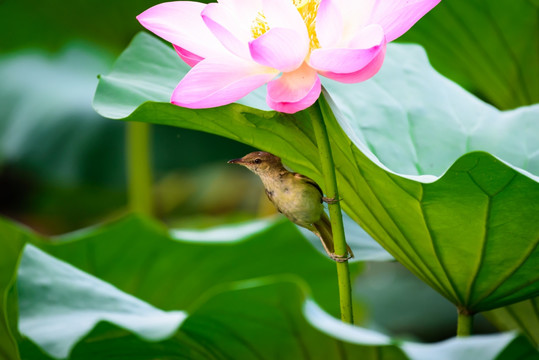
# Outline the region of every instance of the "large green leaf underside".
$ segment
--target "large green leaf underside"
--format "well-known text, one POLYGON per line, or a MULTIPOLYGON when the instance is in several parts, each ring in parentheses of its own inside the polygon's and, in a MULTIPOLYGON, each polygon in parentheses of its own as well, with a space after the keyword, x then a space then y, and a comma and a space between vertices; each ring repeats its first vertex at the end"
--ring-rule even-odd
MULTIPOLYGON (((539 240, 539 186, 533 178, 487 153, 478 151, 465 154, 467 147, 448 164, 449 155, 443 151, 442 161, 448 168, 437 170, 427 176, 421 172, 402 177, 380 165, 375 146, 369 150, 356 141, 363 134, 350 126, 346 127, 349 137, 336 121, 328 123, 337 170, 338 181, 345 211, 398 260, 418 276, 454 303, 473 311, 483 311, 515 302, 539 294, 539 250, 537 246, 539 240)), ((167 100, 185 68, 178 64, 175 53, 159 41, 141 33, 119 59, 112 73, 101 78, 93 104, 101 114, 107 117, 177 126, 218 134, 276 154, 295 170, 322 182, 318 154, 310 121, 304 112, 290 115, 262 111, 236 104, 216 109, 191 110, 171 105, 167 100)), ((478 115, 476 111, 466 113, 463 109, 478 109, 477 100, 445 79, 437 82, 435 86, 445 86, 445 97, 424 103, 415 102, 415 111, 405 111, 412 97, 395 99, 390 94, 386 96, 413 123, 419 115, 440 114, 439 109, 450 106, 460 107, 461 116, 447 117, 431 116, 430 132, 445 131, 444 121, 454 122, 471 120, 478 115)), ((337 103, 344 91, 360 100, 369 86, 381 87, 392 85, 382 83, 385 73, 410 79, 411 75, 432 72, 425 55, 414 46, 395 45, 388 49, 388 59, 380 74, 370 81, 330 93, 337 103), (409 64, 419 64, 420 69, 414 69, 409 64), (399 57, 390 58, 394 50, 399 57)), ((516 145, 497 152, 497 157, 514 152, 513 157, 536 169, 538 151, 531 149, 522 154, 518 147, 521 139, 513 139, 506 133, 495 133, 488 146, 502 139, 516 145)), ((517 110, 516 114, 505 115, 482 103, 484 110, 505 118, 509 127, 516 129, 519 120, 529 125, 530 114, 537 111, 536 107, 517 110)), ((408 90, 422 94, 429 91, 416 75, 408 90)), ((439 139, 440 135, 427 136, 425 131, 421 140, 424 147, 432 146, 432 153, 436 155, 437 143, 429 143, 430 138, 439 139)), ((360 120, 337 113, 340 123, 351 125, 360 120)), ((422 159, 425 169, 432 169, 437 160, 434 156, 422 159)), ((379 106, 377 116, 383 120, 383 110, 391 112, 391 108, 379 106)), ((399 136, 388 134, 385 144, 389 146, 399 136)), ((525 140, 526 146, 532 146, 533 134, 525 140)), ((375 111, 367 107, 364 111, 375 111)))
POLYGON ((502 109, 509 109, 524 105, 529 105, 539 102, 539 44, 538 37, 539 31, 539 3, 534 0, 517 1, 507 0, 488 1, 476 0, 445 0, 440 3, 399 40, 420 43, 427 51, 435 68, 472 91, 479 94, 493 104, 502 109))
MULTIPOLYGON (((423 360, 435 358, 441 353, 463 360, 512 359, 523 358, 503 356, 507 353, 532 355, 537 353, 531 346, 510 333, 477 338, 457 339, 430 345, 396 341, 380 333, 344 324, 326 313, 308 297, 308 287, 300 278, 283 275, 276 275, 222 284, 208 289, 188 312, 179 310, 163 311, 105 282, 45 253, 30 244, 26 246, 18 272, 18 284, 20 311, 20 330, 27 337, 20 342, 22 357, 26 359, 43 359, 42 350, 51 358, 90 359, 105 358, 158 359, 317 359, 340 358, 423 360)), ((103 232, 111 230, 104 227, 103 232)))

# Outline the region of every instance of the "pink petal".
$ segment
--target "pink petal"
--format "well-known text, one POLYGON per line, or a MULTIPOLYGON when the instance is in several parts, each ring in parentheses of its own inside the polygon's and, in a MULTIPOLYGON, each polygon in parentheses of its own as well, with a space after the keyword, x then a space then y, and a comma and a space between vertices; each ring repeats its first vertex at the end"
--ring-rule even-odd
POLYGON ((400 0, 377 0, 370 22, 380 24, 383 28, 388 42, 392 41, 399 37, 407 31, 422 17, 442 0, 410 0, 406 1, 400 0))
POLYGON ((202 17, 205 23, 219 41, 231 52, 236 55, 245 59, 250 59, 248 43, 252 36, 250 29, 250 25, 255 17, 245 20, 238 17, 238 14, 234 13, 232 8, 218 3, 209 3, 204 9, 202 13, 202 17))
POLYGON ((209 30, 202 19, 200 14, 206 5, 198 2, 182 1, 176 1, 174 2, 167 2, 154 6, 137 16, 137 20, 145 27, 153 33, 185 50, 200 57, 204 58, 229 53, 209 30))
POLYGON ((245 19, 250 19, 250 23, 262 9, 262 0, 219 0, 218 3, 227 7, 230 8, 233 13, 237 14, 238 18, 245 19))
POLYGON ((249 62, 236 57, 229 56, 218 59, 204 59, 191 69, 188 73, 180 82, 172 94, 171 103, 188 108, 205 108, 221 106, 234 102, 243 97, 253 90, 268 82, 278 74, 278 71, 259 65, 253 62, 249 62))
POLYGON ((316 49, 311 55, 309 65, 321 72, 348 73, 357 71, 363 68, 371 62, 378 54, 380 52, 381 46, 377 46, 369 49, 316 49))
POLYGON ((310 106, 318 99, 321 91, 321 85, 320 80, 315 70, 305 64, 294 72, 285 73, 279 78, 269 82, 267 88, 267 96, 266 100, 268 105, 275 110, 286 113, 294 113, 310 106))
POLYGON ((194 66, 203 59, 203 58, 184 49, 176 45, 172 45, 182 60, 190 66, 192 67, 194 66))
POLYGON ((339 13, 342 19, 342 32, 339 41, 331 46, 334 47, 349 47, 349 41, 355 37, 365 25, 367 25, 373 9, 376 0, 331 0, 332 5, 339 13))
POLYGON ((306 26, 299 12, 291 0, 263 0, 263 13, 267 21, 270 28, 287 28, 293 30, 301 36, 303 42, 304 42, 308 45, 310 41, 306 26))
POLYGON ((349 73, 323 72, 318 72, 322 75, 328 78, 344 83, 356 83, 361 82, 367 80, 376 74, 380 69, 383 63, 385 55, 386 48, 385 44, 380 47, 380 51, 378 53, 371 61, 371 62, 361 69, 357 71, 349 73))
POLYGON ((350 73, 358 71, 368 65, 379 53, 385 42, 382 28, 378 25, 369 25, 361 30, 361 31, 349 44, 354 48, 326 49, 323 48, 314 50, 311 54, 308 64, 319 71, 337 73, 350 73))
POLYGON ((317 37, 322 48, 335 46, 334 45, 339 41, 342 36, 343 28, 343 18, 334 0, 321 0, 318 10, 315 24, 317 37))
POLYGON ((273 28, 249 43, 249 48, 251 53, 252 59, 260 64, 277 69, 284 72, 290 72, 300 67, 309 51, 309 45, 303 41, 301 35, 291 29, 279 28, 273 28))
POLYGON ((349 42, 348 47, 355 49, 367 49, 373 47, 378 46, 385 42, 385 35, 383 29, 380 25, 376 24, 371 24, 360 29, 356 35, 349 42))

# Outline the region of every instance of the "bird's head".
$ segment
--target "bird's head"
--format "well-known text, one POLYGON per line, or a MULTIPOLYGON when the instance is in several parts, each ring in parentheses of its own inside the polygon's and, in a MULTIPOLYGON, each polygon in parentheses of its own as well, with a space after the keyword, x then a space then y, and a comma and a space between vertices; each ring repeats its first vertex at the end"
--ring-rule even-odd
POLYGON ((235 159, 228 161, 228 163, 238 164, 243 166, 247 168, 255 173, 259 175, 264 175, 283 168, 280 158, 270 153, 261 151, 257 151, 250 153, 241 158, 235 159))

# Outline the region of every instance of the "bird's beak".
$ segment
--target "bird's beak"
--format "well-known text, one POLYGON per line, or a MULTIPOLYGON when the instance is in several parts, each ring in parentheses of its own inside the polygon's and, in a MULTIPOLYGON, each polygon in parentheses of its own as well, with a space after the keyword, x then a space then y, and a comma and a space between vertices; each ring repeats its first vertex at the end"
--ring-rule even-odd
POLYGON ((238 159, 233 159, 228 161, 227 163, 234 164, 243 164, 242 158, 236 158, 238 159))

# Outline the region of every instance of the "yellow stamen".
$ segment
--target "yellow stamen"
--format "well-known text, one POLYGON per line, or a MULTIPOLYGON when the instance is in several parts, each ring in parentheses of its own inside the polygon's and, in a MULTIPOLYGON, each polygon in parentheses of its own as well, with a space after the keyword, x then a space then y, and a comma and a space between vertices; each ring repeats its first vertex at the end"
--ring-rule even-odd
POLYGON ((264 14, 260 11, 255 18, 251 27, 252 35, 253 33, 253 38, 255 39, 267 32, 269 30, 269 26, 267 22, 264 14))
MULTIPOLYGON (((320 0, 292 0, 302 17, 306 25, 310 40, 310 46, 311 50, 321 47, 316 35, 315 22, 320 0)), ((252 34, 255 39, 267 32, 270 29, 265 16, 262 12, 259 12, 253 22, 251 29, 252 34)))
POLYGON ((320 0, 293 0, 294 4, 300 13, 306 25, 310 39, 310 45, 311 51, 320 47, 318 39, 317 39, 315 23, 317 13, 320 2, 320 0))

